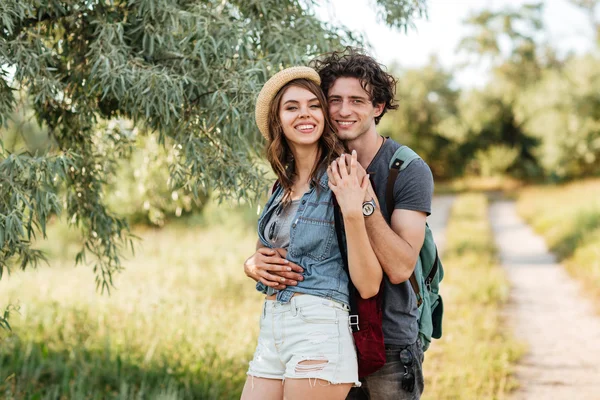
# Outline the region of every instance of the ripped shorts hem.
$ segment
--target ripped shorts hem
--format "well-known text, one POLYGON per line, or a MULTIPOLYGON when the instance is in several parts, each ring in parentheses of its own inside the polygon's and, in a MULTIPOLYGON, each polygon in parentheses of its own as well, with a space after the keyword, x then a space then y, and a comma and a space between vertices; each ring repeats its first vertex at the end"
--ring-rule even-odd
POLYGON ((332 381, 319 376, 284 376, 256 373, 248 371, 246 375, 253 378, 257 378, 278 380, 282 381, 282 385, 286 379, 305 379, 309 381, 309 382, 313 382, 317 380, 321 380, 333 385, 340 384, 351 384, 355 387, 361 387, 361 381, 351 381, 347 382, 343 381, 332 381))
POLYGON ((260 373, 256 373, 249 371, 245 374, 248 376, 255 378, 271 379, 275 380, 279 380, 283 381, 285 378, 281 376, 277 375, 272 375, 260 373))
POLYGON ((345 384, 352 384, 354 388, 355 387, 360 387, 362 382, 358 381, 334 381, 327 379, 326 379, 321 376, 314 376, 305 375, 301 376, 285 376, 284 379, 305 379, 309 381, 309 382, 313 382, 317 380, 320 380, 332 385, 345 384))

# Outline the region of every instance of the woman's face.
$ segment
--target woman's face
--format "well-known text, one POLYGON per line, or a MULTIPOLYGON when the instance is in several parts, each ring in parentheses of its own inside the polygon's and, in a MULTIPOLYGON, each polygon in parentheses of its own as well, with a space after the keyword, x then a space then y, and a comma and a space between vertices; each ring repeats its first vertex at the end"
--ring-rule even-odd
POLYGON ((284 93, 280 101, 279 116, 284 135, 289 144, 302 145, 311 145, 317 143, 323 132, 324 128, 325 120, 322 107, 316 95, 306 89, 296 86, 290 86, 284 93))

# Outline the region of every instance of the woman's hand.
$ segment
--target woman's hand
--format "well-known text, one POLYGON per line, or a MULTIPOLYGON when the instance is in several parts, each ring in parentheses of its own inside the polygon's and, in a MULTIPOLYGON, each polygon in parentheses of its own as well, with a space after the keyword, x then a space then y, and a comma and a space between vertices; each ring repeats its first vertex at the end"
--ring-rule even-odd
POLYGON ((338 203, 342 212, 345 217, 354 216, 362 216, 362 203, 366 200, 369 185, 370 187, 369 175, 365 174, 359 179, 357 154, 354 149, 351 154, 349 169, 346 163, 346 157, 343 155, 333 162, 328 168, 328 185, 335 195, 338 203))
MULTIPOLYGON (((369 182, 365 196, 363 202, 372 200, 373 198, 376 203, 379 209, 379 204, 376 193, 369 178, 369 182)), ((362 182, 362 180, 367 173, 367 172, 360 163, 356 163, 358 180, 362 182)), ((329 166, 327 171, 329 180, 331 182, 335 185, 337 184, 331 172, 331 166, 329 166)), ((350 173, 350 165, 347 165, 348 173, 350 173)), ((344 157, 345 155, 340 156, 344 157)))

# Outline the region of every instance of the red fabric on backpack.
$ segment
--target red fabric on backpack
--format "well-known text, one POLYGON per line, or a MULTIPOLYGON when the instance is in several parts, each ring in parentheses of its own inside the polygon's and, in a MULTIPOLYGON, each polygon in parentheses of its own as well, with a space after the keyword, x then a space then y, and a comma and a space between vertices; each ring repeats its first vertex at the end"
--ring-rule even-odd
POLYGON ((359 377, 362 378, 371 374, 383 367, 386 362, 385 348, 382 327, 382 293, 383 287, 381 287, 379 293, 374 297, 367 299, 362 299, 359 294, 355 290, 356 306, 357 310, 352 310, 352 312, 358 315, 359 323, 358 325, 359 329, 353 332, 353 335, 358 358, 359 377))
MULTIPOLYGON (((353 333, 354 341, 357 353, 359 378, 362 378, 375 372, 386 364, 385 349, 382 327, 382 313, 383 281, 377 295, 368 299, 361 298, 350 278, 349 282, 350 312, 350 321, 353 333), (358 316, 358 329, 355 329, 355 325, 353 321, 354 316, 358 316)), ((333 199, 334 207, 335 229, 339 247, 341 252, 345 270, 349 275, 349 270, 347 256, 347 250, 343 239, 341 211, 334 195, 333 199)))

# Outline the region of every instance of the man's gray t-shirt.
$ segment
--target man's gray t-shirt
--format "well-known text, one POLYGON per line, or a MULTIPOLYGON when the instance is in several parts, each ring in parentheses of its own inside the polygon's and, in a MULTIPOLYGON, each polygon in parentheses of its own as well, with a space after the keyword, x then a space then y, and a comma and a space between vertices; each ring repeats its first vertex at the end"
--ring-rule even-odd
MULTIPOLYGON (((383 308, 383 328, 384 340, 386 344, 403 346, 412 344, 416 341, 418 334, 418 329, 416 297, 412 288, 408 281, 398 284, 392 284, 384 273, 383 308)), ((411 162, 404 170, 400 171, 394 186, 394 197, 395 209, 402 209, 425 212, 428 216, 431 212, 431 207, 433 191, 433 178, 429 167, 421 158, 411 162)), ((387 211, 386 200, 386 191, 390 160, 400 144, 387 138, 367 169, 371 177, 383 216, 389 224, 391 213, 387 211)))

